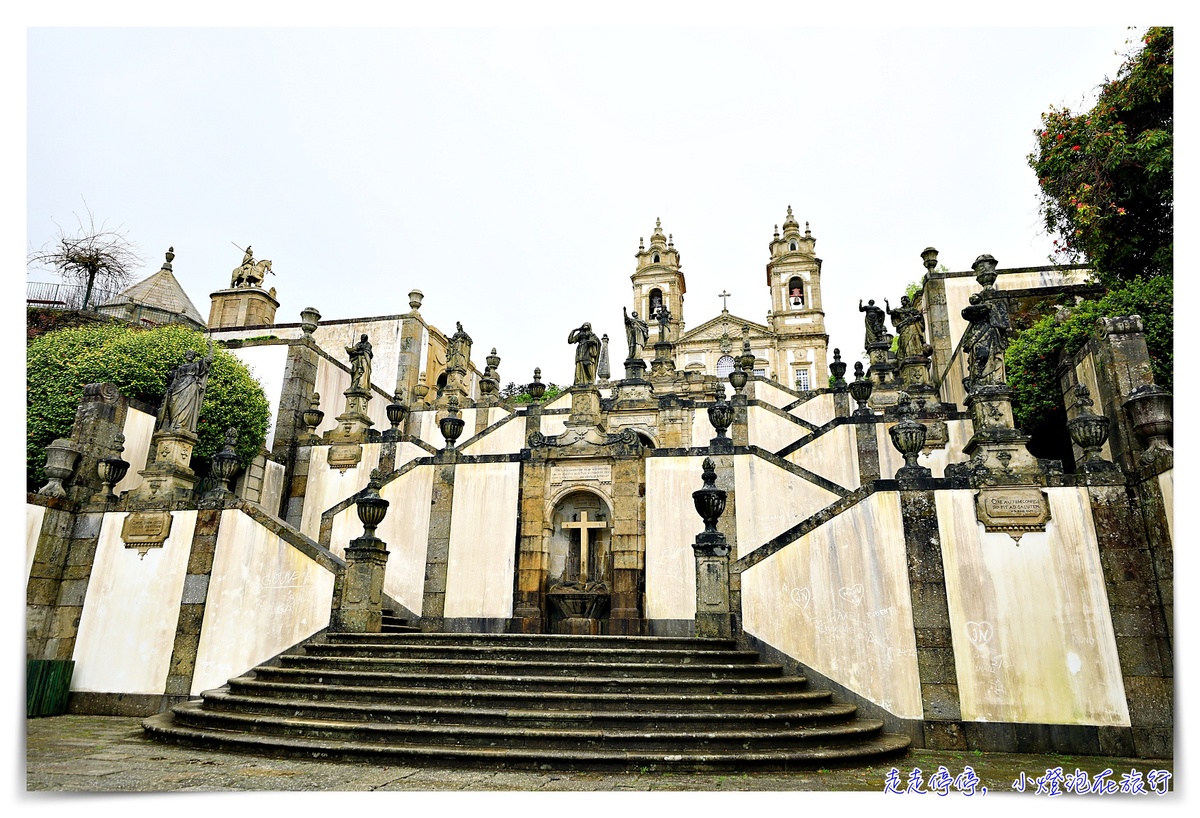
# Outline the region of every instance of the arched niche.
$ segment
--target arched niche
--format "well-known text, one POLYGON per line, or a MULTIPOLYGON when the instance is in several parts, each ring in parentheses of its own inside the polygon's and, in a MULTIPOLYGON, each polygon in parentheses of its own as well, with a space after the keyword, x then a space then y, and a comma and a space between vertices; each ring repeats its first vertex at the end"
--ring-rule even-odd
POLYGON ((551 502, 551 510, 547 517, 546 535, 547 581, 549 588, 566 581, 578 581, 581 575, 580 554, 585 529, 588 543, 587 576, 589 581, 612 582, 611 547, 612 503, 599 492, 586 487, 566 487, 551 502))

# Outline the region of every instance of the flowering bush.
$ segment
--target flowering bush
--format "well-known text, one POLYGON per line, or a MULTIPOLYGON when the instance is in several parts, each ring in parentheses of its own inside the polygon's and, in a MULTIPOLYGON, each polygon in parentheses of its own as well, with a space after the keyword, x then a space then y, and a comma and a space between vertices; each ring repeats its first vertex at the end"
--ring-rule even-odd
POLYGON ((1149 28, 1139 49, 1128 56, 1115 79, 1103 83, 1096 106, 1083 115, 1055 108, 1042 115, 1042 128, 1036 131, 1037 147, 1027 160, 1037 174, 1042 193, 1041 210, 1047 230, 1057 236, 1054 260, 1061 262, 1085 261, 1093 266, 1101 280, 1109 285, 1138 278, 1172 274, 1173 246, 1173 34, 1172 28, 1149 28))

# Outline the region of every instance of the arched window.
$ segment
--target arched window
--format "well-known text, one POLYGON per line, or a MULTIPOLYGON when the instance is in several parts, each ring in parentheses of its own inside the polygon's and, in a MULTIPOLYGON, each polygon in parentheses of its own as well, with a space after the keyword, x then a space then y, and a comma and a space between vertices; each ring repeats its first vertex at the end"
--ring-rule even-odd
POLYGON ((790 250, 793 251, 797 251, 798 247, 797 242, 793 240, 793 241, 790 242, 790 250))
POLYGON ((648 313, 651 318, 656 317, 659 311, 663 306, 663 296, 660 289, 656 288, 649 292, 649 308, 648 313))
POLYGON ((716 370, 716 376, 722 379, 726 378, 734 369, 735 365, 735 359, 729 355, 724 355, 717 361, 716 370))
POLYGON ((793 309, 803 308, 804 304, 804 281, 799 277, 794 277, 789 281, 788 290, 788 304, 793 309))
POLYGON ((652 262, 655 263, 659 263, 660 261, 660 255, 656 253, 656 254, 653 255, 652 262))

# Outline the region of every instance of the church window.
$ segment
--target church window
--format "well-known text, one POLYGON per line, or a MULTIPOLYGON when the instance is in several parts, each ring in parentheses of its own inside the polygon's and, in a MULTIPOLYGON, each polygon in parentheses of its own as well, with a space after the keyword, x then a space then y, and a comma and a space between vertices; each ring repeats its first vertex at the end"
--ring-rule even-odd
POLYGON ((797 391, 807 391, 810 389, 809 374, 809 370, 806 368, 797 368, 795 371, 795 387, 797 391))
POLYGON ((794 309, 803 308, 804 304, 804 293, 803 280, 799 277, 793 277, 790 281, 788 287, 789 292, 788 301, 790 307, 794 309))
POLYGON ((716 370, 716 376, 719 378, 725 378, 734 370, 735 362, 733 357, 729 355, 724 355, 717 361, 716 370))
POLYGON ((766 377, 766 371, 765 367, 763 368, 755 368, 752 370, 752 374, 757 377, 766 377))
POLYGON ((659 263, 660 261, 660 255, 656 253, 656 254, 653 255, 652 262, 655 263, 659 263))
POLYGON ((793 241, 790 242, 790 250, 793 251, 797 251, 798 247, 797 242, 793 240, 793 241))

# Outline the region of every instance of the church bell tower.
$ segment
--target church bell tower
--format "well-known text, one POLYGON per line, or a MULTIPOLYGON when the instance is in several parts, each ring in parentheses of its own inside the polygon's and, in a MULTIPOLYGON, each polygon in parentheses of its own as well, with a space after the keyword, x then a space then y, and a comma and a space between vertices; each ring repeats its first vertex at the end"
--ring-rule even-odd
POLYGON ((633 310, 651 326, 651 340, 657 340, 657 322, 659 310, 664 307, 670 312, 668 340, 675 341, 682 335, 684 328, 682 309, 686 285, 685 279, 680 267, 680 256, 673 243, 673 237, 664 234, 661 228, 661 220, 656 219, 656 225, 648 247, 639 240, 636 270, 631 277, 633 289, 633 310))
POLYGON ((815 240, 806 223, 802 232, 790 205, 781 231, 777 227, 770 245, 770 261, 766 264, 767 283, 771 293, 772 310, 768 323, 778 338, 779 366, 786 369, 777 373, 780 381, 799 391, 821 388, 827 375, 827 351, 828 337, 825 333, 820 281, 822 261, 814 254, 815 240))

